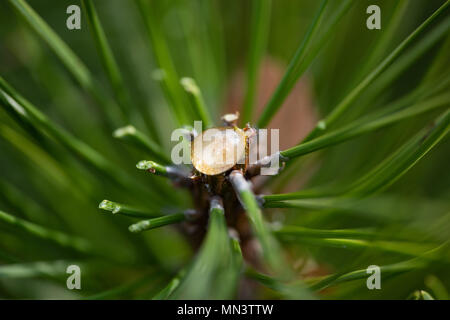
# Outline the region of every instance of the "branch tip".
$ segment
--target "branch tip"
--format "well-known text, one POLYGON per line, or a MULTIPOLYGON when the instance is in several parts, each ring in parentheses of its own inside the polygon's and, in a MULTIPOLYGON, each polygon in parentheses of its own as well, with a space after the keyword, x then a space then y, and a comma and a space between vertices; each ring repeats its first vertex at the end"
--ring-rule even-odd
POLYGON ((136 134, 136 129, 135 127, 131 125, 127 125, 127 126, 116 129, 113 133, 113 137, 118 138, 124 137, 125 136, 132 135, 136 134))
POLYGON ((99 205, 98 207, 103 210, 113 212, 111 213, 115 214, 121 211, 121 207, 118 203, 107 200, 103 200, 99 205))

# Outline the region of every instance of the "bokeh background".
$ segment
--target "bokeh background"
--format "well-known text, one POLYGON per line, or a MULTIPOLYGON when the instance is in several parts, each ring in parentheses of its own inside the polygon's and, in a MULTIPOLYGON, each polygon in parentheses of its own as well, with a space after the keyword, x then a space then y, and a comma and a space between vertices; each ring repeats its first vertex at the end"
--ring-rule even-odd
MULTIPOLYGON (((32 137, 0 107, 0 210, 40 225, 89 240, 101 254, 84 254, 28 234, 0 221, 0 298, 23 299, 102 297, 109 298, 151 298, 195 255, 185 239, 173 227, 162 228, 137 236, 128 233, 129 218, 101 213, 97 205, 103 198, 144 207, 191 207, 191 198, 182 190, 173 188, 162 178, 144 175, 135 168, 136 163, 147 155, 114 138, 111 131, 130 123, 150 136, 149 122, 164 149, 170 153, 170 134, 177 126, 157 79, 158 69, 139 8, 134 1, 112 0, 96 0, 95 6, 123 76, 133 107, 129 122, 118 123, 116 128, 109 127, 95 100, 73 80, 72 76, 52 51, 15 12, 7 1, 0 1, 0 76, 54 122, 102 154, 130 177, 132 184, 119 185, 112 177, 118 172, 100 173, 69 152, 51 137, 32 137), (82 265, 82 291, 66 289, 65 267, 71 264, 82 265), (167 198, 167 193, 176 194, 173 199, 167 198)), ((434 0, 408 0, 395 27, 388 27, 398 1, 357 1, 338 25, 331 38, 293 89, 271 126, 280 129, 280 144, 282 149, 295 145, 380 61, 373 57, 385 57, 421 23, 446 1, 434 0), (365 9, 371 4, 379 4, 382 14, 382 30, 367 30, 365 9), (385 30, 392 32, 388 40, 379 45, 385 30)), ((179 76, 193 77, 201 88, 207 105, 218 124, 222 113, 241 110, 245 90, 245 77, 250 36, 251 1, 154 1, 154 10, 179 76)), ((343 210, 273 209, 267 211, 267 217, 272 221, 323 229, 356 228, 370 226, 385 235, 405 234, 423 246, 446 243, 450 234, 450 145, 447 137, 402 177, 376 198, 366 204, 367 214, 354 215, 343 210)), ((264 193, 277 193, 330 185, 336 188, 351 183, 379 163, 442 112, 442 108, 307 156, 304 165, 265 187, 264 193)), ((448 29, 433 41, 424 32, 401 56, 416 53, 388 67, 400 69, 395 76, 381 77, 358 98, 338 125, 346 124, 410 93, 427 76, 434 81, 449 75, 450 39, 448 29), (428 74, 433 64, 438 67, 428 74)), ((317 1, 273 0, 266 49, 261 66, 256 102, 260 112, 283 75, 287 65, 303 38, 319 5, 317 1)), ((343 283, 319 293, 320 298, 367 299, 404 299, 416 290, 426 290, 437 298, 447 298, 450 287, 448 251, 437 264, 382 280, 382 290, 367 290, 364 280, 343 283)), ((353 250, 287 242, 285 249, 291 263, 305 279, 364 268, 371 264, 386 265, 406 260, 404 256, 371 249, 353 250)), ((84 11, 81 30, 68 30, 66 8, 72 4, 82 5, 76 0, 28 0, 29 4, 69 46, 87 67, 109 98, 114 96, 96 49, 84 11)), ((252 287, 251 298, 278 297, 273 291, 255 283, 244 281, 242 285, 252 287)), ((330 15, 338 1, 331 1, 330 15)), ((449 21, 448 11, 440 21, 449 21)))

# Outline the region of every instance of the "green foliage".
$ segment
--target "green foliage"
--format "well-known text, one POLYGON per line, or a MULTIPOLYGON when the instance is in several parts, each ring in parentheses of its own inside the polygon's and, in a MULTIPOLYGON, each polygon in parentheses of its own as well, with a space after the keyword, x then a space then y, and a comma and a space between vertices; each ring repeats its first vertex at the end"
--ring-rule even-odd
POLYGON ((228 235, 224 215, 224 211, 221 205, 212 204, 209 217, 208 232, 201 249, 192 264, 186 271, 186 275, 182 279, 178 285, 172 281, 170 287, 177 285, 172 294, 160 294, 160 297, 168 297, 172 299, 182 298, 187 299, 227 299, 232 298, 235 293, 238 279, 242 266, 242 259, 239 252, 235 250, 236 247, 228 235))
POLYGON ((247 72, 246 95, 244 101, 243 112, 241 121, 244 125, 252 120, 258 81, 260 67, 265 51, 269 34, 271 4, 272 0, 253 0, 251 10, 251 21, 250 34, 251 34, 248 52, 247 65, 248 70, 247 72))
MULTIPOLYGON (((70 298, 95 299, 127 298, 148 299, 227 299, 243 297, 242 287, 252 280, 251 298, 320 298, 449 299, 450 273, 449 140, 450 122, 449 1, 375 1, 382 9, 382 30, 369 30, 365 27, 366 3, 358 1, 219 1, 82 1, 82 30, 65 30, 65 2, 27 2, 23 0, 10 0, 0 3, 0 269, 0 298, 59 298, 66 289, 66 267, 74 263, 83 267, 83 290, 70 298), (279 175, 251 185, 237 170, 228 176, 249 223, 249 232, 255 239, 254 249, 243 246, 236 232, 227 225, 229 203, 212 198, 207 216, 199 217, 196 209, 205 204, 192 202, 180 186, 192 186, 188 169, 170 164, 170 132, 177 127, 184 127, 187 133, 194 120, 202 120, 205 128, 219 125, 216 117, 242 105, 241 121, 264 129, 281 108, 302 78, 308 85, 312 108, 319 120, 306 138, 279 153, 287 166, 279 175), (260 85, 270 81, 261 77, 261 67, 266 58, 275 58, 287 68, 256 121, 260 85), (205 236, 197 248, 172 225, 194 226, 198 218, 206 224, 205 236), (381 266, 383 290, 366 290, 367 266, 375 264, 381 266), (230 91, 241 68, 246 72, 242 81, 243 99, 231 107, 223 103, 236 95, 230 91), (24 288, 20 281, 36 281, 43 289, 24 288), (249 251, 262 266, 252 266, 249 251)), ((295 113, 289 121, 295 122, 304 115, 295 113)))
MULTIPOLYGON (((305 66, 304 62, 306 59, 304 58, 305 52, 311 41, 323 18, 324 10, 329 0, 323 0, 320 5, 319 9, 313 20, 313 21, 306 34, 294 55, 283 78, 265 109, 258 122, 258 127, 266 127, 272 117, 281 106, 282 103, 292 89, 294 85, 305 70, 305 66)), ((346 6, 348 2, 342 5, 346 6)))

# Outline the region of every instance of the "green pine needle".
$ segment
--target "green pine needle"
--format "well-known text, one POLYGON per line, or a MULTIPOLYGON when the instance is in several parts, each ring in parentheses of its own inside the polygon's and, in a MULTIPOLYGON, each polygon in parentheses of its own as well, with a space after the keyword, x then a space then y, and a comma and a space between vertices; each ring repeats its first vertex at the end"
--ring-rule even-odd
POLYGON ((0 210, 0 221, 22 231, 32 235, 43 240, 52 242, 63 247, 71 248, 72 249, 85 254, 92 254, 92 248, 90 243, 83 239, 71 236, 61 232, 49 229, 14 216, 5 212, 0 210))
POLYGON ((160 216, 164 214, 158 213, 154 213, 128 205, 107 200, 103 200, 99 205, 99 209, 110 212, 113 214, 119 214, 132 217, 141 218, 154 218, 160 216))
POLYGON ((445 12, 450 3, 448 0, 418 27, 406 38, 382 61, 349 93, 341 101, 326 118, 318 122, 318 123, 314 130, 307 136, 306 141, 310 140, 320 134, 339 119, 351 105, 354 101, 382 72, 387 69, 390 64, 412 43, 418 38, 420 34, 424 32, 429 25, 441 15, 445 12))
POLYGON ((157 228, 164 226, 181 222, 187 219, 187 213, 181 213, 179 214, 172 214, 156 218, 141 221, 137 223, 133 224, 129 226, 129 231, 133 233, 140 233, 140 232, 157 228))
POLYGON ((265 108, 258 122, 258 126, 262 128, 266 127, 271 119, 279 108, 296 82, 298 80, 302 73, 297 71, 303 66, 305 52, 308 47, 311 40, 315 34, 322 21, 325 8, 329 0, 323 0, 307 32, 290 63, 284 76, 272 97, 265 108))
POLYGON ((267 41, 269 35, 270 17, 272 2, 271 0, 252 0, 252 4, 250 32, 252 35, 249 46, 247 62, 247 78, 246 93, 244 101, 241 123, 244 125, 252 120, 256 94, 258 83, 259 71, 264 54, 267 41))
POLYGON ((187 77, 185 77, 180 80, 180 83, 190 98, 191 99, 191 103, 194 107, 198 119, 202 121, 204 128, 208 128, 212 125, 212 121, 207 108, 204 101, 201 91, 194 79, 187 77))
POLYGON ((169 157, 163 151, 158 144, 151 140, 140 131, 133 126, 129 125, 118 129, 114 131, 113 136, 118 139, 125 141, 133 145, 157 160, 166 163, 170 163, 171 161, 169 157))

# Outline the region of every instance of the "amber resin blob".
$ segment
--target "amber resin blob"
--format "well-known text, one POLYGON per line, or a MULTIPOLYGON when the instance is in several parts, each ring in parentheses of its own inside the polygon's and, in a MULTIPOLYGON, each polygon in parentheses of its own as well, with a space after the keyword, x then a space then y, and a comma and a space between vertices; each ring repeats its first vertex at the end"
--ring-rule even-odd
POLYGON ((244 131, 236 127, 222 127, 220 128, 211 128, 204 131, 196 137, 191 144, 191 160, 195 169, 201 173, 208 175, 217 175, 225 172, 238 164, 245 165, 246 151, 246 135, 244 131))

